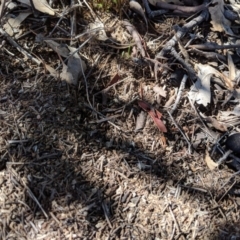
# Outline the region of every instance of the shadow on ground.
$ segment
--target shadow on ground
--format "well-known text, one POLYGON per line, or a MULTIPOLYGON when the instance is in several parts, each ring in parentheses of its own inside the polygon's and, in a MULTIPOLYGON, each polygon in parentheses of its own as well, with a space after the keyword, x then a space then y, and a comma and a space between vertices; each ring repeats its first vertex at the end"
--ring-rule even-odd
MULTIPOLYGON (((137 206, 139 200, 134 190, 135 186, 125 191, 128 181, 138 182, 137 188, 150 194, 154 193, 160 196, 166 189, 170 189, 168 193, 174 195, 177 186, 186 184, 188 172, 182 167, 189 164, 182 155, 167 162, 163 152, 159 155, 141 147, 141 137, 137 144, 132 144, 131 133, 119 132, 113 128, 110 132, 110 125, 105 122, 97 124, 93 122, 97 120, 95 113, 85 107, 85 91, 83 86, 78 90, 44 76, 37 79, 31 78, 30 80, 14 78, 10 80, 6 79, 2 83, 1 97, 2 109, 7 114, 2 117, 2 127, 5 132, 3 138, 7 145, 3 145, 6 154, 2 159, 10 173, 14 169, 18 176, 13 177, 22 187, 25 191, 25 203, 34 217, 33 219, 41 219, 46 216, 54 218, 56 214, 61 213, 58 217, 65 214, 64 220, 67 225, 77 224, 82 227, 81 221, 87 221, 88 236, 97 237, 97 229, 111 228, 115 224, 120 226, 109 233, 112 237, 125 235, 132 237, 141 236, 141 231, 137 233, 131 233, 134 219, 138 213, 134 212, 126 216, 125 212, 132 206, 137 206), (121 208, 120 204, 126 204, 126 208, 121 208), (129 230, 123 234, 124 228, 129 230), (21 179, 26 179, 25 185, 21 179)), ((190 198, 209 199, 210 195, 205 192, 196 194, 196 190, 186 190, 190 198)), ((143 236, 157 237, 154 231, 143 236)), ((225 236, 225 226, 218 237, 225 236)), ((167 137, 175 139, 174 132, 167 137)), ((191 230, 186 231, 182 235, 188 235, 191 230)), ((22 216, 29 214, 21 212, 22 216)), ((131 108, 125 110, 130 112, 131 108)), ((162 233, 158 233, 160 238, 162 233)), ((8 225, 7 230, 11 229, 8 225)))

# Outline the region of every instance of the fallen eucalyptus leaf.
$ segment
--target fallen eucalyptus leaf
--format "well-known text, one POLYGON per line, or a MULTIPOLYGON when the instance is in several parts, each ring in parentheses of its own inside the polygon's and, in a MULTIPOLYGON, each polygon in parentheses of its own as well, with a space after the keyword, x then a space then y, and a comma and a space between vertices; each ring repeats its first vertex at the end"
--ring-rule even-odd
POLYGON ((32 12, 20 12, 18 16, 15 18, 9 18, 6 23, 5 23, 3 27, 4 27, 5 31, 11 36, 15 35, 13 34, 19 32, 19 28, 21 24, 31 13, 32 12))
POLYGON ((68 48, 66 48, 68 47, 62 44, 60 44, 52 40, 44 40, 53 50, 63 57, 67 58, 69 56, 69 52, 70 52, 68 48))
POLYGON ((67 48, 71 51, 70 52, 71 56, 69 57, 67 65, 68 67, 68 71, 71 72, 75 83, 74 85, 76 85, 78 83, 78 79, 82 76, 86 69, 86 65, 84 61, 81 58, 78 53, 76 48, 70 47, 67 48))

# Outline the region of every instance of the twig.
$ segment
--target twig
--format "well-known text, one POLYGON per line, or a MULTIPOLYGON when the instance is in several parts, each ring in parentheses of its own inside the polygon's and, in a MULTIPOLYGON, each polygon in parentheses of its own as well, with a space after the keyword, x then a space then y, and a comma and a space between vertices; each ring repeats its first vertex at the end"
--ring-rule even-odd
POLYGON ((170 51, 170 52, 178 62, 180 62, 186 69, 188 73, 191 80, 195 80, 197 77, 194 70, 190 64, 185 61, 184 60, 177 52, 173 46, 170 51))
POLYGON ((191 52, 201 55, 199 56, 203 56, 205 57, 209 60, 220 60, 224 62, 228 61, 226 60, 228 59, 224 56, 218 53, 214 52, 205 52, 198 49, 192 48, 194 49, 190 49, 189 52, 191 52))
POLYGON ((67 9, 65 8, 61 15, 61 16, 58 21, 55 25, 51 32, 49 33, 48 37, 51 37, 56 28, 57 28, 64 17, 67 13, 67 9))
POLYGON ((0 23, 1 21, 3 17, 3 16, 6 6, 7 1, 6 0, 2 0, 0 6, 0 23))
MULTIPOLYGON (((73 44, 73 40, 76 35, 76 9, 74 9, 72 13, 72 15, 70 19, 71 23, 71 35, 70 33, 71 41, 70 43, 71 47, 73 44)), ((71 7, 74 6, 75 2, 75 0, 71 0, 71 7)))
POLYGON ((180 233, 180 229, 177 221, 174 214, 173 213, 172 208, 171 210, 171 206, 169 203, 168 207, 171 215, 173 219, 175 225, 177 229, 178 233, 180 233))
POLYGON ((178 129, 188 144, 188 148, 189 154, 191 154, 193 149, 194 149, 191 142, 190 141, 184 132, 178 124, 177 124, 172 115, 169 111, 167 111, 170 117, 174 124, 178 129))
POLYGON ((223 45, 219 45, 216 43, 205 43, 207 44, 203 44, 189 45, 188 48, 190 48, 204 50, 216 50, 227 49, 240 48, 240 44, 223 45))
POLYGON ((167 10, 158 10, 152 11, 149 6, 148 0, 143 0, 143 2, 146 13, 150 19, 154 18, 155 17, 160 16, 168 12, 167 10))
POLYGON ((109 216, 109 211, 105 202, 103 200, 102 204, 102 208, 104 212, 105 217, 110 228, 112 229, 113 227, 109 219, 108 214, 109 216))
POLYGON ((178 30, 175 36, 166 43, 164 47, 156 56, 156 58, 160 58, 165 55, 165 53, 169 52, 175 46, 177 42, 177 40, 176 36, 180 39, 184 37, 186 33, 190 31, 195 27, 208 18, 209 14, 207 10, 204 10, 199 16, 193 19, 178 30))
POLYGON ((187 81, 187 76, 185 73, 184 75, 180 85, 176 100, 171 110, 170 111, 171 114, 173 114, 173 113, 176 109, 180 101, 184 88, 185 90, 186 79, 187 81))
MULTIPOLYGON (((92 106, 85 103, 84 104, 85 106, 89 108, 93 111, 95 112, 101 116, 105 118, 106 118, 106 116, 94 109, 92 106)), ((120 127, 119 127, 110 121, 107 122, 112 125, 119 130, 120 130, 120 127)))
POLYGON ((224 153, 224 154, 217 162, 218 165, 222 164, 223 162, 227 160, 228 156, 234 151, 231 150, 229 150, 224 153))
POLYGON ((159 1, 157 1, 156 6, 157 7, 161 8, 162 9, 174 10, 178 12, 190 14, 192 14, 203 10, 206 9, 208 4, 204 3, 200 5, 196 6, 182 6, 174 4, 170 4, 165 2, 159 1))
POLYGON ((226 192, 225 190, 225 192, 222 196, 217 202, 221 202, 221 201, 232 188, 236 183, 236 179, 227 190, 226 192))
POLYGON ((0 27, 0 32, 5 38, 6 36, 6 38, 11 45, 13 46, 20 52, 28 58, 34 62, 38 64, 36 65, 40 65, 42 62, 34 57, 25 50, 16 42, 1 28, 0 27))

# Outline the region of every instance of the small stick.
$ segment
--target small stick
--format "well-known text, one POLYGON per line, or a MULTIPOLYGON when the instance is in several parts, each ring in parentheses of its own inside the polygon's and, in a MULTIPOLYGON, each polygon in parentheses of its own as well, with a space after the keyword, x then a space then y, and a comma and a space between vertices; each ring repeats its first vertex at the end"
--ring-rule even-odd
POLYGON ((21 186, 22 185, 26 188, 27 192, 31 198, 32 198, 34 202, 35 201, 38 206, 39 207, 46 218, 47 219, 48 219, 48 215, 47 214, 41 205, 38 200, 30 189, 27 185, 19 176, 16 171, 12 168, 11 167, 11 172, 13 176, 12 175, 12 180, 16 183, 21 186))
POLYGON ((175 217, 171 208, 171 206, 169 203, 168 207, 171 215, 173 219, 178 232, 179 233, 180 233, 180 229, 177 221, 175 217))
POLYGON ((62 12, 61 16, 58 21, 55 25, 51 32, 49 33, 48 37, 51 37, 53 33, 59 25, 60 23, 63 19, 67 12, 67 9, 64 9, 63 14, 62 12))
POLYGON ((188 148, 189 154, 191 154, 193 147, 190 141, 184 132, 178 124, 177 124, 172 115, 169 110, 168 112, 167 110, 167 112, 169 115, 174 124, 178 129, 188 144, 188 148))
POLYGON ((7 1, 6 0, 2 0, 4 1, 1 1, 0 8, 0 22, 2 20, 3 14, 5 10, 7 1))
POLYGON ((110 221, 108 216, 109 214, 108 213, 109 211, 107 207, 105 202, 102 202, 102 208, 104 212, 105 217, 110 228, 112 229, 113 227, 110 221))
POLYGON ((219 165, 226 161, 229 155, 232 154, 233 151, 231 150, 227 150, 229 151, 226 151, 222 157, 218 160, 217 164, 219 165))
POLYGON ((188 32, 196 26, 198 25, 206 19, 208 19, 207 18, 209 14, 207 10, 204 10, 200 15, 193 19, 182 27, 183 28, 179 28, 179 29, 175 35, 166 43, 164 47, 156 56, 156 58, 161 58, 162 55, 163 57, 165 53, 171 51, 171 48, 175 46, 177 42, 177 40, 176 36, 180 39, 184 37, 187 32, 188 32))
MULTIPOLYGON (((96 110, 90 105, 86 103, 84 103, 84 105, 96 113, 105 118, 106 118, 106 116, 96 110)), ((120 127, 119 127, 109 120, 108 119, 108 123, 115 127, 116 129, 120 130, 120 127)))
POLYGON ((171 114, 173 114, 173 113, 176 109, 180 101, 184 88, 185 90, 186 79, 187 81, 187 76, 185 73, 184 75, 180 85, 176 100, 171 110, 170 111, 171 114))
POLYGON ((209 60, 220 60, 224 62, 228 61, 227 60, 225 56, 215 52, 205 52, 198 49, 193 48, 188 51, 191 52, 201 55, 199 56, 203 56, 209 60))
MULTIPOLYGON (((74 9, 72 13, 72 15, 70 19, 71 21, 71 35, 70 33, 71 40, 70 44, 72 47, 73 43, 73 40, 76 35, 76 9, 74 9)), ((75 0, 71 0, 71 7, 74 6, 75 2, 75 0)))
POLYGON ((240 44, 223 45, 219 45, 215 43, 205 43, 207 44, 203 44, 189 45, 188 48, 190 48, 204 50, 214 50, 225 49, 240 48, 240 44))
POLYGON ((149 6, 148 0, 143 0, 143 2, 146 13, 150 19, 151 19, 157 16, 160 16, 168 12, 168 10, 160 10, 152 11, 149 6))
POLYGON ((185 61, 184 60, 177 52, 173 46, 170 51, 173 56, 174 56, 176 60, 182 64, 186 69, 191 80, 195 80, 197 78, 194 70, 190 64, 185 61))
POLYGON ((236 179, 232 184, 227 190, 226 192, 225 190, 225 192, 222 196, 217 202, 221 202, 221 201, 232 188, 236 183, 236 179))
POLYGON ((162 9, 175 10, 179 12, 191 14, 204 10, 207 8, 207 4, 204 3, 200 5, 191 7, 189 6, 183 6, 172 4, 167 3, 162 1, 157 1, 156 6, 157 7, 161 8, 162 9))

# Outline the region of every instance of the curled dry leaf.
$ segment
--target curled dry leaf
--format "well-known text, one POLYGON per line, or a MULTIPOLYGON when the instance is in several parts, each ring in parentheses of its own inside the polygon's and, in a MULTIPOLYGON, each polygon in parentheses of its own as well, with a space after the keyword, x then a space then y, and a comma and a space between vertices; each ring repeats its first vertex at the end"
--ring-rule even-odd
POLYGON ((147 28, 148 28, 148 22, 146 16, 142 7, 137 1, 132 1, 134 0, 130 1, 129 5, 131 9, 141 16, 144 20, 147 28))
MULTIPOLYGON (((47 2, 46 0, 32 0, 32 2, 34 6, 35 9, 43 13, 44 13, 54 16, 55 14, 55 12, 50 6, 47 2)), ((25 4, 29 6, 31 6, 31 4, 30 0, 17 0, 20 2, 25 4)))
POLYGON ((218 168, 218 164, 213 161, 210 156, 207 150, 206 149, 205 160, 205 161, 207 165, 210 170, 214 170, 217 166, 218 168))

